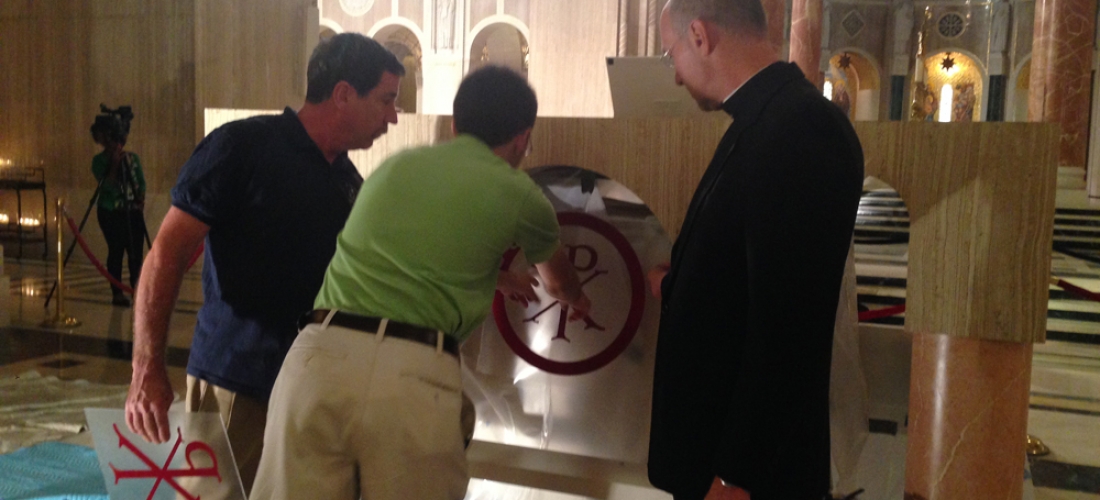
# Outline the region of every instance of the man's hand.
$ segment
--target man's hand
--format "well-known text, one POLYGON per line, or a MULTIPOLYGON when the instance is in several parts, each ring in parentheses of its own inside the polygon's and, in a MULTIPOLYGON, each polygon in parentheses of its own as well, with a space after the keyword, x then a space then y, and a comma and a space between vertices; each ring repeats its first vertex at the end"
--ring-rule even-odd
POLYGON ((533 288, 539 285, 536 278, 528 274, 521 272, 500 271, 498 278, 496 288, 507 298, 519 302, 526 308, 530 302, 539 302, 539 299, 533 288))
POLYGON ((579 297, 575 300, 567 304, 571 310, 568 319, 570 321, 575 321, 584 319, 590 311, 591 307, 590 299, 582 291, 579 297))
POLYGON ((662 295, 661 289, 661 285, 664 278, 668 273, 670 269, 670 262, 664 262, 657 265, 648 272, 647 279, 652 296, 660 300, 662 295))
POLYGON ((174 394, 170 385, 166 369, 162 363, 140 363, 136 362, 125 407, 126 422, 131 432, 139 435, 148 442, 159 444, 168 441, 170 434, 167 412, 174 399, 174 394))
POLYGON ((703 500, 751 500, 750 495, 747 491, 736 486, 724 486, 720 478, 716 476, 713 481, 710 489, 703 500))
POLYGON ((566 305, 572 309, 568 319, 572 321, 583 319, 588 313, 591 307, 591 302, 585 294, 575 269, 563 246, 559 246, 552 256, 545 262, 534 264, 543 281, 543 286, 548 295, 566 305))

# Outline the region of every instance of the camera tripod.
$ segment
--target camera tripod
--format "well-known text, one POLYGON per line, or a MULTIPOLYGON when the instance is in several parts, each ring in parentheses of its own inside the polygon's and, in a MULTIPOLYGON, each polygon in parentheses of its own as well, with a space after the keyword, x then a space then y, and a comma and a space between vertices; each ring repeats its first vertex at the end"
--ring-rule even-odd
MULTIPOLYGON (((101 192, 103 185, 107 178, 106 174, 99 182, 78 227, 78 233, 82 232, 84 228, 92 210, 95 206, 101 192)), ((140 225, 147 248, 151 249, 151 239, 146 226, 143 215, 139 214, 134 214, 131 205, 130 207, 131 200, 125 198, 125 205, 124 210, 128 217, 139 216, 140 225)), ((130 184, 131 188, 137 188, 133 184, 132 168, 129 155, 128 153, 124 158, 123 172, 124 182, 130 184)), ((63 263, 63 266, 67 264, 77 244, 75 237, 67 250, 63 263)), ((45 307, 49 307, 50 302, 57 288, 58 284, 56 280, 53 285, 45 300, 45 307)), ((128 237, 132 242, 132 233, 128 237)), ((127 229, 129 229, 131 225, 127 223, 127 229)), ((63 217, 60 213, 56 216, 63 217)))

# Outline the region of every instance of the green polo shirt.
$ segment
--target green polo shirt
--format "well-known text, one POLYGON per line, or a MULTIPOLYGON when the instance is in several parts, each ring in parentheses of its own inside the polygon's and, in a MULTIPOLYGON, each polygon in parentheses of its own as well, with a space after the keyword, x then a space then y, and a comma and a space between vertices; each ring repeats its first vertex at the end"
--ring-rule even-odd
POLYGON ((448 143, 408 150, 390 157, 364 182, 339 240, 314 306, 319 309, 335 309, 443 330, 463 340, 483 321, 490 308, 503 253, 518 244, 531 264, 547 260, 559 246, 559 229, 553 207, 532 179, 494 154, 488 146, 472 136, 461 135, 448 143))

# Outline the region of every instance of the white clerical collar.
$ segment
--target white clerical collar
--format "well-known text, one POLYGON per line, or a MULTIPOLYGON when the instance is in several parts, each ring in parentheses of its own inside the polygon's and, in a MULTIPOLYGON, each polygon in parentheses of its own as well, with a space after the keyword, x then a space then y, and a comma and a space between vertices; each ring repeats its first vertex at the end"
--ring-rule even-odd
POLYGON ((765 68, 760 68, 762 69, 757 70, 754 74, 747 79, 740 85, 733 90, 722 102, 724 104, 729 101, 736 92, 741 88, 749 81, 762 71, 765 68))

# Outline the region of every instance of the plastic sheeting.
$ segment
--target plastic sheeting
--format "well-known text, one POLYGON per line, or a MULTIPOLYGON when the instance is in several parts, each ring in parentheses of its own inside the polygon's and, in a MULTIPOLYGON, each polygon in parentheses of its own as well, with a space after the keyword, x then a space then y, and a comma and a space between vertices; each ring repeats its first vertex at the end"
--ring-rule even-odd
MULTIPOLYGON (((546 373, 518 358, 504 342, 496 323, 491 319, 463 345, 464 388, 478 409, 474 439, 642 464, 647 456, 654 356, 660 303, 644 292, 641 317, 636 333, 621 355, 602 368, 586 374, 565 376, 546 373)), ((599 326, 586 329, 583 322, 570 323, 564 331, 558 329, 559 310, 548 310, 534 320, 525 322, 553 303, 548 297, 524 309, 514 302, 507 305, 508 315, 517 334, 541 357, 571 363, 593 356, 608 346, 621 330, 633 305, 629 292, 631 279, 623 264, 602 236, 584 228, 562 225, 562 243, 574 249, 574 262, 593 302, 590 318, 599 326)), ((609 223, 628 240, 641 266, 644 287, 644 272, 669 258, 671 243, 655 217, 634 194, 619 184, 588 171, 570 167, 542 167, 530 173, 559 212, 581 212, 609 223)), ((510 269, 523 269, 521 258, 510 269)))
POLYGON ((867 384, 861 361, 859 337, 854 243, 850 247, 844 271, 835 324, 830 384, 830 419, 832 459, 834 472, 834 492, 844 494, 853 492, 861 487, 857 479, 860 456, 868 436, 869 401, 867 384))
POLYGON ((87 447, 64 443, 48 442, 39 444, 0 456, 0 498, 11 500, 107 500, 107 491, 98 464, 95 451, 87 447))
POLYGON ((46 441, 58 440, 74 435, 85 428, 84 408, 91 406, 123 408, 127 394, 128 386, 98 384, 83 380, 61 380, 54 376, 43 376, 36 371, 28 371, 12 377, 0 377, 0 436, 0 454, 46 441))

